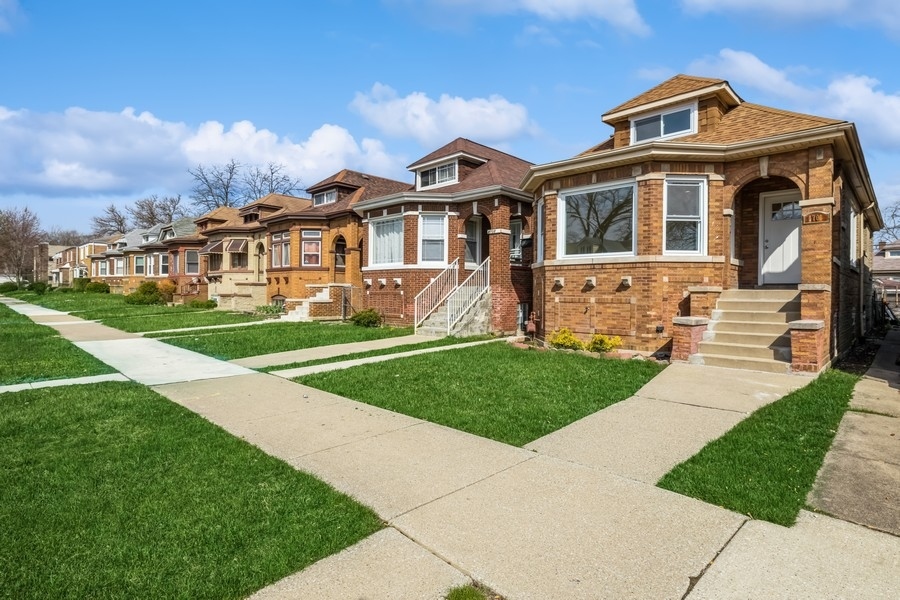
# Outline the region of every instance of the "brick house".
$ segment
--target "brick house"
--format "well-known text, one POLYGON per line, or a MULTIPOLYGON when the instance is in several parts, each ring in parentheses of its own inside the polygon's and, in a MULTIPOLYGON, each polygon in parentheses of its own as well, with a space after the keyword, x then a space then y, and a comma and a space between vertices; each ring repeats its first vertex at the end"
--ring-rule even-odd
POLYGON ((290 212, 295 212, 311 206, 313 200, 272 193, 240 208, 235 212, 212 212, 197 220, 200 234, 207 239, 207 243, 199 252, 202 260, 200 280, 207 284, 208 298, 218 301, 218 309, 252 311, 258 306, 268 304, 266 278, 269 237, 264 223, 266 219, 290 212))
POLYGON ((780 110, 743 101, 725 80, 678 75, 605 113, 601 119, 615 130, 609 139, 572 158, 530 168, 520 186, 534 198, 537 222, 533 299, 538 333, 542 338, 565 326, 585 340, 595 333, 620 335, 626 347, 651 352, 671 352, 674 357, 700 363, 779 371, 821 371, 871 326, 872 233, 883 225, 854 124, 848 122, 780 110))
POLYGON ((455 331, 446 324, 468 314, 481 319, 480 330, 514 332, 520 327, 531 296, 530 250, 527 245, 532 229, 532 197, 517 187, 532 163, 460 137, 407 167, 415 176, 415 183, 403 191, 359 202, 354 206, 366 229, 362 246, 363 306, 381 311, 389 322, 439 331, 455 331))
POLYGON ((301 320, 340 319, 362 304, 361 248, 364 235, 361 218, 352 209, 359 202, 409 189, 409 184, 345 169, 306 189, 312 199, 312 205, 300 210, 283 210, 259 219, 267 231, 267 246, 271 249, 266 270, 267 296, 269 303, 283 305, 288 312, 287 318, 301 320))

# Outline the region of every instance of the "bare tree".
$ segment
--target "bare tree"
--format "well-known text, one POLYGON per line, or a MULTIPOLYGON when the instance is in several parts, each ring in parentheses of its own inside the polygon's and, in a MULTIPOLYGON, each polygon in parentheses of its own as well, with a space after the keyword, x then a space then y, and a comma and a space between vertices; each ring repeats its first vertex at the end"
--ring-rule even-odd
POLYGON ((199 165, 194 169, 187 170, 195 179, 195 184, 191 191, 191 198, 195 206, 202 212, 207 212, 219 207, 230 207, 239 206, 244 198, 241 179, 239 173, 242 167, 239 163, 232 159, 224 165, 213 165, 209 166, 199 165))
POLYGON ((104 236, 117 233, 123 234, 130 230, 129 221, 128 216, 119 209, 112 203, 104 209, 103 213, 99 216, 92 217, 93 234, 99 236, 104 236))
POLYGON ((33 254, 35 247, 41 240, 41 232, 37 216, 27 208, 21 209, 15 208, 0 210, 0 271, 12 277, 20 284, 33 269, 33 254))
POLYGON ((142 228, 149 228, 159 224, 166 224, 188 215, 187 210, 181 204, 181 195, 160 197, 154 194, 136 201, 133 206, 126 207, 126 211, 135 227, 142 228))
POLYGON ((882 242, 894 242, 900 240, 900 198, 881 206, 883 220, 884 220, 885 227, 876 233, 877 241, 882 242))
POLYGON ((271 193, 291 195, 302 189, 302 181, 298 178, 293 178, 286 173, 284 165, 270 162, 263 168, 255 166, 248 169, 243 178, 245 201, 250 202, 271 193))
POLYGON ((57 226, 52 228, 48 231, 42 232, 41 239, 51 245, 70 246, 77 246, 89 241, 92 236, 81 233, 73 229, 62 229, 57 226))

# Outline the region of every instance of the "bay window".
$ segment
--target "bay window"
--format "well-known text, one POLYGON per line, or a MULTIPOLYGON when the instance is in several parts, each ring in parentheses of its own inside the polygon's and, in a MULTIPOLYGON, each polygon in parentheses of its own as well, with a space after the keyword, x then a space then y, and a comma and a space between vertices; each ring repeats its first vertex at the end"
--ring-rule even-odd
POLYGON ((321 265, 321 243, 322 231, 303 230, 301 234, 302 246, 302 266, 313 266, 317 267, 321 265))
POLYGON ((289 231, 272 234, 271 266, 275 268, 280 267, 290 267, 290 232, 289 231))
MULTIPOLYGON (((561 224, 563 230, 559 236, 559 254, 560 258, 590 255, 629 255, 634 253, 635 183, 627 182, 560 192, 558 200, 558 215, 565 215, 561 224)), ((541 229, 546 226, 539 215, 541 229)))
POLYGON ((402 216, 393 218, 371 221, 369 225, 370 237, 370 257, 369 264, 374 266, 389 265, 403 265, 403 249, 404 229, 402 216))

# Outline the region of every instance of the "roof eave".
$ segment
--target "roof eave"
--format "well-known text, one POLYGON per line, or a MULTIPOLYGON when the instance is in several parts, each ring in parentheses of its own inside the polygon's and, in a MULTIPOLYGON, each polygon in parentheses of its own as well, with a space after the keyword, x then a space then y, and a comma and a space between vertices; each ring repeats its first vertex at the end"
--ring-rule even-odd
POLYGON ((512 197, 523 201, 532 202, 533 198, 522 190, 502 184, 449 193, 421 192, 403 192, 357 203, 353 208, 356 213, 362 216, 368 211, 404 203, 416 204, 421 203, 458 203, 475 200, 488 196, 503 195, 512 197))
POLYGON ((736 106, 742 103, 742 99, 736 94, 726 80, 719 83, 704 87, 690 92, 686 92, 619 111, 606 113, 601 116, 601 120, 607 124, 611 124, 634 115, 651 111, 670 105, 691 101, 712 94, 722 97, 730 106, 736 106))

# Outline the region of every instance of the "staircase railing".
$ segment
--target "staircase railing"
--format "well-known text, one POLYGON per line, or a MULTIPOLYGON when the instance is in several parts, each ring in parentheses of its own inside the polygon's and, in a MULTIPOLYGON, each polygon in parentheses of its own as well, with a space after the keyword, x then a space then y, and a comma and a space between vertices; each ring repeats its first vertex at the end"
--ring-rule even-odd
POLYGON ((447 334, 450 335, 453 327, 457 324, 472 306, 490 289, 490 257, 487 257, 475 271, 449 295, 446 301, 447 307, 447 334))
POLYGON ((458 258, 455 259, 438 275, 415 297, 414 320, 414 326, 416 330, 426 318, 445 301, 444 300, 457 288, 459 263, 458 258))

